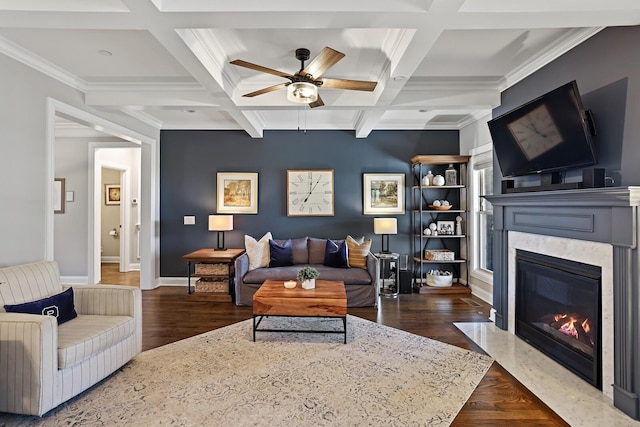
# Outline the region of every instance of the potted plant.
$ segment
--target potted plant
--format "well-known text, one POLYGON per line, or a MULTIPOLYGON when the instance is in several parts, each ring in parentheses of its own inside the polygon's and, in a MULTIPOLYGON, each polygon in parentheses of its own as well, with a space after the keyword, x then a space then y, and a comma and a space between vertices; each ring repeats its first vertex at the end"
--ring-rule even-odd
POLYGON ((302 289, 311 289, 315 288, 315 281, 319 276, 318 270, 312 267, 304 267, 298 271, 297 275, 297 279, 301 282, 302 289))

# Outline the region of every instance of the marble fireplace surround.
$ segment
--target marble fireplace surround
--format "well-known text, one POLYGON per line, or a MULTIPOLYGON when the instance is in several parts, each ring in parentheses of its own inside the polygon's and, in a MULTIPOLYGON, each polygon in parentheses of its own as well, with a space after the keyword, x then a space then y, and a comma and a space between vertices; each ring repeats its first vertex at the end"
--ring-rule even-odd
POLYGON ((638 207, 640 203, 640 187, 611 187, 605 188, 518 193, 487 196, 494 208, 494 276, 493 303, 496 327, 513 332, 515 317, 515 249, 523 249, 600 266, 602 270, 603 392, 612 399, 615 406, 634 419, 640 419, 640 335, 637 329, 640 313, 638 226, 638 207))

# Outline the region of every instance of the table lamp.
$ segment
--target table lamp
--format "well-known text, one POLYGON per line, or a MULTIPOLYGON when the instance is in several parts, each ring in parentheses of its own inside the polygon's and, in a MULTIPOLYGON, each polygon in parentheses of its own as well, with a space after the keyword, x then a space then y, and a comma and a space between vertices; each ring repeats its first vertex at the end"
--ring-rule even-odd
POLYGON ((233 230, 233 215, 209 215, 209 219, 208 228, 209 231, 218 231, 218 238, 217 247, 215 250, 219 251, 226 250, 224 246, 224 231, 229 231, 233 230))
POLYGON ((389 248, 389 234, 397 234, 397 218, 374 218, 374 234, 382 234, 382 248, 381 253, 390 253, 389 248))

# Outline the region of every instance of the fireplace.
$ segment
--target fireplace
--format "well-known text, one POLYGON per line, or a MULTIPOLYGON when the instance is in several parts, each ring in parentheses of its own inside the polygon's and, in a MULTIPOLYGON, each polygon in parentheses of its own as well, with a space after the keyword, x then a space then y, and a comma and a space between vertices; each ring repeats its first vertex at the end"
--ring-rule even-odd
POLYGON ((494 275, 493 304, 495 325, 515 334, 516 279, 515 250, 519 249, 598 266, 602 269, 601 286, 601 311, 598 324, 601 355, 594 351, 594 356, 599 357, 602 373, 601 385, 603 394, 613 400, 614 406, 636 420, 640 420, 640 352, 640 334, 638 330, 640 315, 640 187, 607 187, 602 188, 526 193, 516 193, 486 196, 494 208, 494 275))
POLYGON ((601 338, 601 268, 596 266, 523 250, 516 250, 516 283, 515 334, 520 337, 597 388, 602 390, 601 338))

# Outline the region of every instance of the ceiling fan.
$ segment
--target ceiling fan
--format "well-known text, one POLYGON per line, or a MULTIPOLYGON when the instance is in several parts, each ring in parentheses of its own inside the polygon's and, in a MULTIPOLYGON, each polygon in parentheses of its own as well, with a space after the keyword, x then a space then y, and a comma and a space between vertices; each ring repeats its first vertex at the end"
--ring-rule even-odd
POLYGON ((321 75, 343 58, 345 54, 325 46, 318 55, 305 67, 305 61, 309 60, 310 52, 307 48, 296 49, 295 56, 301 63, 301 69, 294 74, 290 74, 237 59, 230 62, 231 64, 289 79, 289 82, 268 87, 243 95, 243 97, 252 97, 282 89, 287 87, 287 98, 293 102, 309 104, 310 108, 321 107, 324 103, 318 93, 318 87, 365 91, 374 91, 378 82, 367 81, 325 78, 320 78, 321 75))

